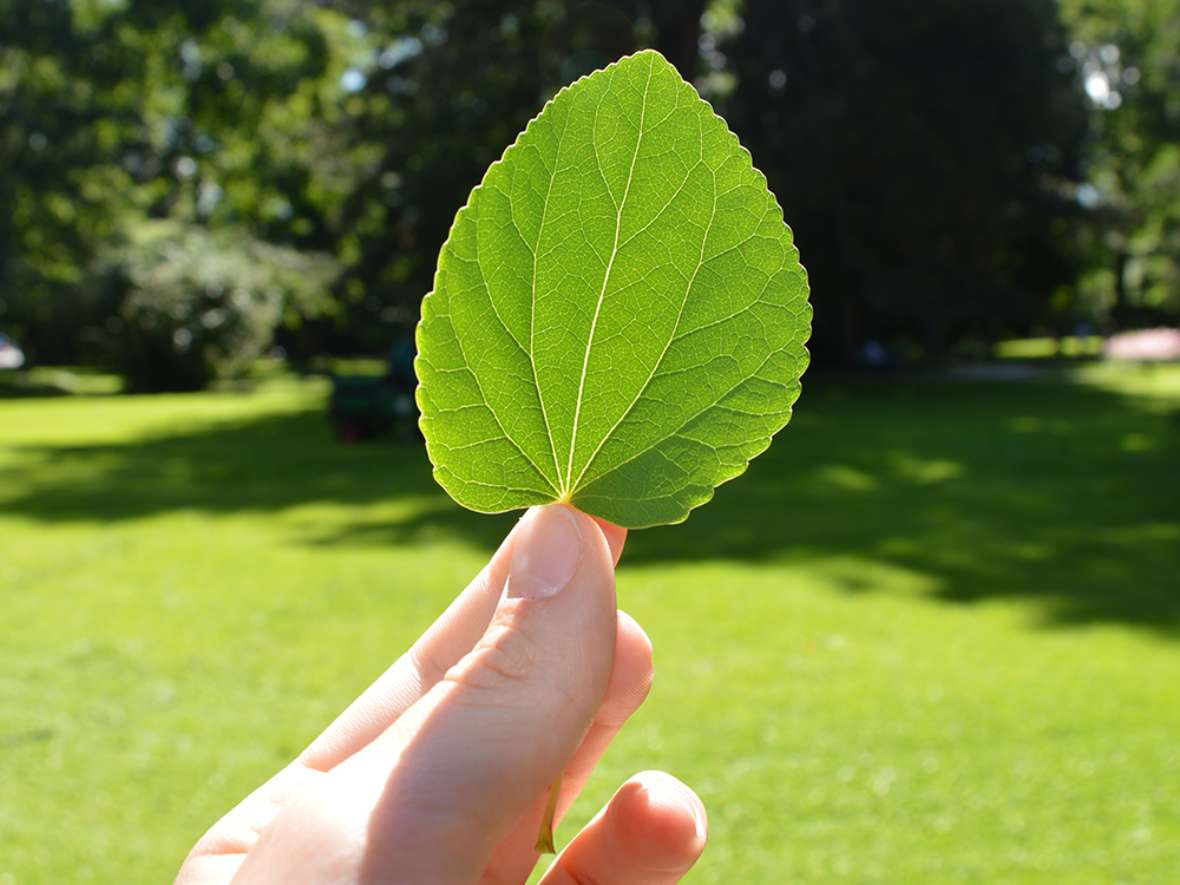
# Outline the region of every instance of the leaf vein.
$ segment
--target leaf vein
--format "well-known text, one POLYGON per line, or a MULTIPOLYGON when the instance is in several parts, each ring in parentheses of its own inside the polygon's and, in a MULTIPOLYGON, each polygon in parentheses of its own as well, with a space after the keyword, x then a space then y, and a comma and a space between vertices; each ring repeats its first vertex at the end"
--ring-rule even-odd
POLYGON ((643 127, 646 111, 648 94, 654 63, 649 61, 648 72, 640 107, 640 117, 634 149, 627 180, 622 197, 617 206, 614 242, 604 275, 603 283, 599 294, 586 345, 572 427, 565 487, 565 493, 572 492, 572 473, 578 428, 590 355, 598 320, 610 279, 618 249, 623 210, 629 193, 642 143, 643 127))
MULTIPOLYGON (((614 434, 646 392, 668 352, 679 328, 690 295, 697 276, 702 265, 704 252, 716 216, 717 200, 714 196, 710 218, 702 236, 699 259, 685 289, 676 320, 669 338, 659 356, 653 365, 649 375, 631 402, 598 444, 580 473, 576 485, 580 485, 582 480, 607 442, 614 434)), ((703 152, 704 135, 698 117, 698 131, 703 152)), ((713 172, 714 194, 716 191, 716 176, 713 172)))

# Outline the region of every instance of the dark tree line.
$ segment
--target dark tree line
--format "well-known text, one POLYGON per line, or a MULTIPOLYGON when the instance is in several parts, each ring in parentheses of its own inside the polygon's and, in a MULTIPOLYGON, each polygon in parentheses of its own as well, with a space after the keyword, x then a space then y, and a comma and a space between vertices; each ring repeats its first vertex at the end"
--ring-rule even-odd
POLYGON ((878 4, 825 0, 748 3, 744 29, 731 46, 737 87, 729 103, 729 117, 764 167, 794 227, 826 310, 817 310, 815 346, 822 353, 851 359, 868 338, 902 342, 936 357, 964 339, 991 340, 1048 320, 1050 299, 1078 272, 1068 233, 1080 213, 1073 195, 1081 176, 1087 113, 1068 56, 1068 39, 1051 0, 964 0, 878 4))

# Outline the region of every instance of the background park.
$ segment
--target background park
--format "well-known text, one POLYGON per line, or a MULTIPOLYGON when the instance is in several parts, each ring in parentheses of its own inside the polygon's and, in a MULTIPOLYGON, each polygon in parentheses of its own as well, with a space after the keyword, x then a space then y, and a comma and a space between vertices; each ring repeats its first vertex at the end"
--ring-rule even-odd
POLYGON ((931 0, 891 4, 826 0, 614 0, 607 2, 440 0, 0 0, 0 883, 167 881, 202 830, 294 754, 425 628, 482 564, 513 520, 462 511, 436 485, 413 419, 410 335, 452 217, 485 170, 556 88, 641 46, 658 47, 731 123, 778 194, 810 275, 816 327, 797 415, 768 452, 682 525, 633 533, 619 571, 619 599, 654 639, 658 677, 651 699, 614 745, 561 832, 571 834, 631 771, 664 767, 696 788, 710 810, 711 842, 690 882, 1175 882, 1180 865, 1180 138, 1180 2, 1171 0, 931 0))

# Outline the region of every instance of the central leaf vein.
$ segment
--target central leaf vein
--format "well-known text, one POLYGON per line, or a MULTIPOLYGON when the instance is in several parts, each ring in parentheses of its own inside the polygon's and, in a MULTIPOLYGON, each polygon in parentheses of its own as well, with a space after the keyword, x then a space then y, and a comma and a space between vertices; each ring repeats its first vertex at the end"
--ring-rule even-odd
POLYGON ((590 356, 598 321, 609 284, 615 260, 617 256, 623 213, 630 190, 638 157, 642 143, 648 94, 654 65, 649 62, 648 71, 640 107, 640 116, 635 146, 624 191, 617 207, 614 240, 605 271, 602 287, 599 293, 585 349, 572 427, 565 487, 563 491, 563 497, 567 497, 572 491, 572 474, 578 429, 590 356))

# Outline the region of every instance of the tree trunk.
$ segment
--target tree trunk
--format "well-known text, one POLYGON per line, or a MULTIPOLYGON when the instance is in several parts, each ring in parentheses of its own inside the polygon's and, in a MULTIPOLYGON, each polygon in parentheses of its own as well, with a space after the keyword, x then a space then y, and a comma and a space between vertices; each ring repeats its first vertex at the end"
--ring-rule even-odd
POLYGON ((1126 280, 1126 269, 1128 261, 1128 255, 1125 249, 1120 247, 1115 252, 1114 268, 1115 280, 1115 302, 1110 315, 1116 330, 1121 329, 1129 318, 1130 306, 1128 302, 1126 280))

